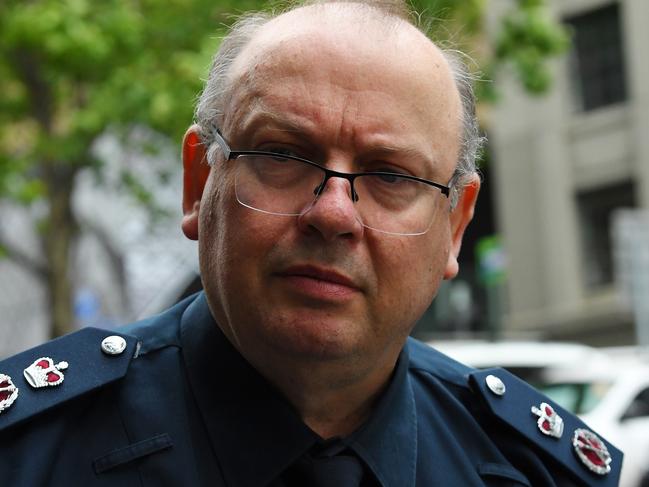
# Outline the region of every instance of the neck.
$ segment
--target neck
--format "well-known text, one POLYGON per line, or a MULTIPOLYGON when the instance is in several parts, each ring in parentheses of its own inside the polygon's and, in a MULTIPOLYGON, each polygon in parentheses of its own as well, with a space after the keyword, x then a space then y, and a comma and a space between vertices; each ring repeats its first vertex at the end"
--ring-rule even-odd
MULTIPOLYGON (((295 409, 304 423, 324 439, 347 436, 359 428, 369 417, 377 401, 389 382, 406 337, 401 341, 395 341, 377 353, 375 347, 354 350, 336 358, 315 353, 293 353, 287 349, 279 350, 275 344, 266 345, 263 341, 256 341, 254 346, 243 347, 229 326, 219 326, 224 335, 253 368, 278 389, 295 409)), ((228 323, 223 316, 217 323, 228 323)))
POLYGON ((389 360, 373 362, 371 366, 363 370, 356 363, 352 367, 337 363, 287 363, 267 365, 255 368, 262 371, 266 378, 280 390, 294 407, 306 425, 323 438, 344 437, 354 432, 367 420, 379 398, 387 386, 394 370, 398 354, 389 360), (382 367, 375 366, 378 363, 385 363, 382 367))

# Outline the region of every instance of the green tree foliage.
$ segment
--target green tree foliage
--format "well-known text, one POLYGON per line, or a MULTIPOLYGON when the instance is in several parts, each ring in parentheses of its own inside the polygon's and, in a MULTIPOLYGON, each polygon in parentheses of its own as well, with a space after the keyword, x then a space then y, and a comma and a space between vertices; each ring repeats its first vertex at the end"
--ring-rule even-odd
MULTIPOLYGON (((98 137, 107 131, 126 136, 134 126, 147 127, 178 142, 192 119, 192 108, 225 25, 232 20, 231 14, 258 8, 265 2, 249 0, 4 0, 0 6, 0 199, 45 208, 35 229, 40 237, 43 259, 36 261, 2 237, 5 230, 0 224, 0 256, 11 258, 44 279, 47 284, 51 314, 52 335, 59 335, 69 330, 73 322, 71 308, 72 286, 68 277, 72 244, 80 228, 70 205, 76 177, 81 169, 91 167, 100 175, 103 162, 95 158, 91 149, 98 137)), ((565 42, 562 32, 544 15, 542 0, 513 1, 511 12, 505 18, 493 54, 495 63, 511 62, 516 68, 524 85, 534 93, 546 89, 549 80, 544 64, 548 55, 559 52, 565 42)), ((449 31, 449 23, 463 26, 461 33, 470 42, 482 33, 485 0, 420 0, 413 3, 416 8, 438 16, 432 23, 433 30, 449 31)), ((125 169, 123 184, 144 206, 153 204, 150 191, 157 181, 141 182, 125 169)))
POLYGON ((493 102, 498 98, 497 83, 493 83, 504 68, 513 71, 525 90, 532 95, 543 95, 549 88, 552 81, 547 59, 565 52, 569 45, 569 37, 566 29, 549 15, 545 0, 430 0, 414 0, 413 4, 421 11, 435 12, 430 21, 430 27, 433 37, 438 36, 442 39, 450 38, 453 44, 465 51, 475 55, 479 74, 484 83, 477 83, 478 96, 482 101, 493 102), (485 19, 488 9, 496 4, 505 10, 494 33, 490 34, 488 42, 485 33, 485 19))
MULTIPOLYGON (((78 232, 78 223, 70 205, 76 177, 81 169, 91 167, 101 174, 102 161, 95 159, 91 149, 98 136, 108 130, 125 136, 133 126, 146 126, 177 141, 192 120, 192 107, 211 57, 218 44, 219 31, 231 12, 256 7, 258 2, 193 0, 6 0, 0 7, 0 198, 28 205, 37 203, 46 210, 36 226, 41 241, 43 259, 34 261, 18 246, 8 244, 2 233, 10 230, 0 227, 0 245, 2 252, 34 272, 47 283, 53 336, 67 332, 73 323, 71 308, 72 288, 68 276, 72 244, 78 232)), ((150 190, 155 181, 143 183, 125 170, 121 181, 142 204, 151 203, 150 190)))
POLYGON ((517 8, 512 8, 502 20, 501 29, 494 48, 496 64, 508 63, 512 64, 523 86, 532 94, 541 94, 547 91, 551 83, 551 76, 547 63, 548 58, 564 52, 569 44, 569 39, 566 29, 559 26, 548 16, 543 0, 518 0, 517 8))

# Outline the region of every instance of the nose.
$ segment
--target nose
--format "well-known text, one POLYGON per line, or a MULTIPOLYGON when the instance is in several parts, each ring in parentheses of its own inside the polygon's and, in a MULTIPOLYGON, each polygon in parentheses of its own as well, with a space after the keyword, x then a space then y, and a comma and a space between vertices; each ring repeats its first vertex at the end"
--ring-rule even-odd
POLYGON ((332 241, 340 237, 353 240, 362 238, 364 227, 361 222, 360 216, 351 198, 351 187, 349 181, 334 177, 329 179, 321 193, 308 210, 298 217, 298 225, 304 233, 317 233, 326 241, 332 241))

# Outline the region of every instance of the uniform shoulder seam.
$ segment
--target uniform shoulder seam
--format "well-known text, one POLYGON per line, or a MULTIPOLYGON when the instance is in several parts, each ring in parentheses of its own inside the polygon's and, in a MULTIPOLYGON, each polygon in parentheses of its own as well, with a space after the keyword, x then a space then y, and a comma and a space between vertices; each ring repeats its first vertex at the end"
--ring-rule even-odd
POLYGON ((426 374, 448 383, 468 389, 468 378, 473 369, 449 357, 430 346, 410 337, 407 344, 409 350, 410 362, 409 367, 411 370, 426 374))
POLYGON ((121 327, 120 331, 131 334, 137 337, 139 341, 139 345, 138 356, 140 356, 170 347, 181 348, 180 331, 180 324, 182 316, 186 309, 195 299, 197 295, 193 295, 176 304, 171 308, 159 314, 143 320, 121 327))

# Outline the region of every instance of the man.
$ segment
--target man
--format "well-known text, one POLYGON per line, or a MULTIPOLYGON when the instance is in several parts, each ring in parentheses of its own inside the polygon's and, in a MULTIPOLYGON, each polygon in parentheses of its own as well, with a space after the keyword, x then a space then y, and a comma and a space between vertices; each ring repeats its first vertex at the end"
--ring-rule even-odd
POLYGON ((479 145, 471 93, 462 66, 409 23, 399 3, 331 2, 298 7, 274 18, 244 17, 223 42, 183 144, 184 184, 182 229, 188 238, 198 240, 204 292, 188 299, 167 312, 116 334, 87 329, 4 361, 0 370, 20 392, 0 415, 0 477, 6 485, 334 486, 617 485, 622 454, 556 405, 502 370, 477 373, 406 337, 435 295, 441 280, 455 277, 462 235, 471 218, 480 183, 473 163, 479 145))

